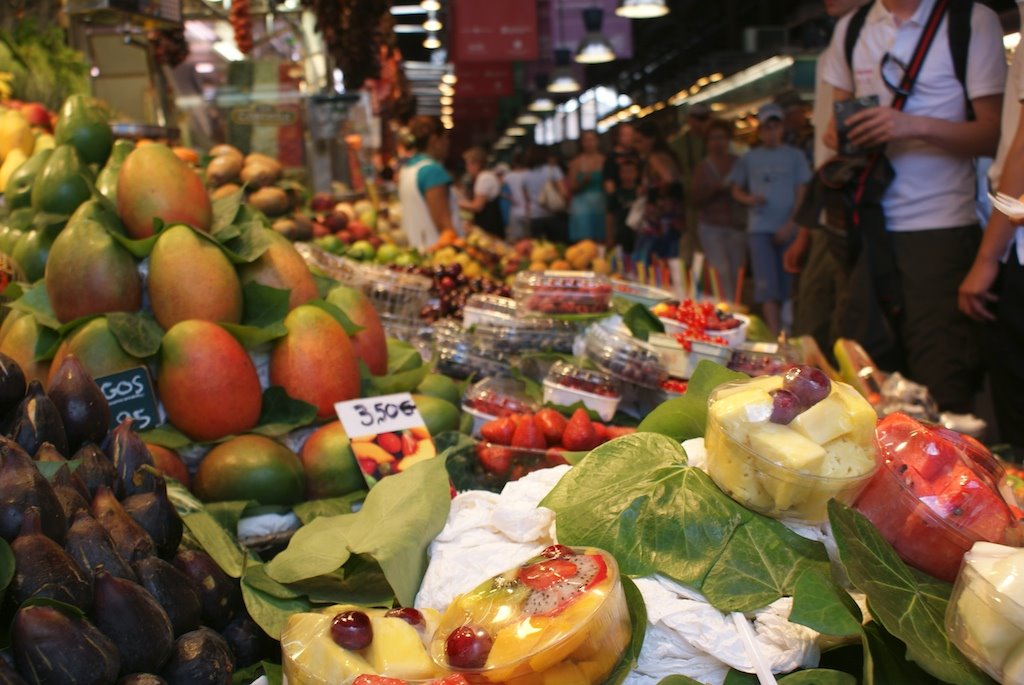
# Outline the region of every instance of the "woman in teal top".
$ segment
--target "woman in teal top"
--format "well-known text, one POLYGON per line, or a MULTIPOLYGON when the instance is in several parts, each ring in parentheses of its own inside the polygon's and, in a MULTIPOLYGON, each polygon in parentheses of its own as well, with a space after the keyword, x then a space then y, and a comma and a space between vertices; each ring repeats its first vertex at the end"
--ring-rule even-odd
POLYGON ((604 243, 606 235, 606 221, 607 211, 602 172, 605 160, 598 147, 599 141, 595 131, 583 131, 580 140, 580 152, 570 163, 567 176, 567 183, 572 197, 569 212, 569 241, 573 242, 588 239, 604 243))
POLYGON ((402 212, 402 229, 408 239, 410 246, 423 251, 437 243, 441 233, 449 229, 454 230, 453 211, 454 204, 450 197, 452 178, 438 160, 445 159, 448 149, 448 136, 437 117, 417 116, 410 122, 408 144, 414 154, 400 171, 398 189, 402 212))

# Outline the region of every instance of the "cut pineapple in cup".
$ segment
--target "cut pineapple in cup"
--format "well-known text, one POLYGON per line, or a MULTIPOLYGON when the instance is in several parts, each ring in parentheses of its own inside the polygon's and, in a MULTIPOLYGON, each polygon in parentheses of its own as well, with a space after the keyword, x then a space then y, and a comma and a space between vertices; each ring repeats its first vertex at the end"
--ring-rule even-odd
POLYGON ((711 394, 705 438, 708 474, 725 493, 748 508, 773 517, 817 524, 827 519, 827 502, 833 498, 850 504, 878 468, 873 431, 877 418, 873 408, 848 385, 830 382, 820 371, 800 367, 783 377, 772 376, 722 385, 711 394), (812 384, 799 374, 812 374, 812 384))

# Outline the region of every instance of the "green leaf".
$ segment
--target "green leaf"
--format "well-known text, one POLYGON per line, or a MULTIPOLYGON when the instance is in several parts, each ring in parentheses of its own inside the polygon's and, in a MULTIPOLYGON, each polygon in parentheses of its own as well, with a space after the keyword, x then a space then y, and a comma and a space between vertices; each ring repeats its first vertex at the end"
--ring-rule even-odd
POLYGON ((238 578, 242 576, 245 564, 245 554, 234 538, 233 532, 229 533, 215 518, 205 511, 199 511, 182 516, 184 524, 201 545, 204 551, 212 557, 224 572, 233 578, 238 578))
POLYGON ((366 380, 367 391, 362 394, 369 397, 405 392, 413 392, 430 372, 430 367, 424 365, 414 369, 403 372, 381 376, 371 376, 366 380))
POLYGON ((250 281, 243 289, 244 304, 242 324, 221 324, 227 330, 246 347, 253 347, 287 335, 283 320, 289 311, 288 307, 290 291, 286 289, 278 289, 263 285, 255 281, 250 281))
POLYGON ((320 517, 303 526, 292 536, 287 548, 267 564, 267 573, 272 579, 285 584, 293 583, 334 572, 347 562, 351 554, 346 544, 345 530, 347 521, 343 515, 334 517, 320 517))
POLYGON ((918 665, 906 659, 906 645, 889 633, 877 621, 871 621, 864 626, 863 645, 864 685, 887 685, 891 683, 914 683, 914 685, 938 685, 942 682, 925 672, 918 665))
POLYGON ((228 258, 235 264, 244 264, 253 262, 265 253, 270 246, 271 240, 268 234, 271 230, 264 227, 261 222, 255 220, 239 226, 240 231, 239 235, 223 242, 221 246, 228 258))
POLYGON ((839 588, 831 578, 816 574, 804 574, 797 582, 794 594, 793 606, 789 617, 790 621, 803 625, 824 634, 839 637, 859 637, 861 633, 861 624, 860 611, 846 592, 839 588))
POLYGON ((347 315, 345 312, 338 307, 324 300, 318 299, 305 303, 319 308, 329 313, 335 318, 345 331, 347 335, 352 336, 364 329, 360 326, 356 325, 347 315))
POLYGON ((109 235, 120 245, 137 259, 141 260, 147 258, 151 253, 163 228, 162 223, 157 231, 156 229, 153 234, 145 238, 135 239, 130 238, 105 226, 109 235))
POLYGON ((423 360, 418 350, 410 344, 403 341, 392 338, 386 338, 388 362, 387 373, 392 374, 407 371, 418 368, 423 365, 423 360))
POLYGON ((301 597, 301 593, 289 587, 274 580, 267 575, 265 564, 259 563, 247 563, 242 581, 248 583, 251 587, 274 597, 282 599, 293 599, 301 597))
POLYGON ((566 474, 541 504, 555 510, 560 542, 570 545, 591 545, 608 551, 619 560, 622 572, 633 577, 660 573, 699 591, 721 612, 748 611, 761 608, 781 597, 792 595, 803 573, 830 574, 828 559, 823 546, 798 536, 777 521, 756 514, 725 496, 704 472, 687 466, 685 453, 675 440, 658 434, 641 432, 617 438, 593 450, 581 463, 566 474))
POLYGON ((745 374, 731 370, 723 366, 707 360, 702 360, 697 366, 687 385, 687 395, 696 396, 706 401, 714 389, 725 383, 741 380, 745 380, 750 377, 745 374))
POLYGON ((311 271, 312 276, 317 288, 318 296, 321 299, 325 299, 332 290, 339 285, 339 281, 319 273, 311 271))
POLYGON ((606 680, 604 685, 620 685, 628 676, 631 671, 636 668, 645 637, 647 624, 647 613, 642 594, 631 580, 625 576, 621 578, 632 628, 631 639, 619 661, 606 680))
POLYGON ((212 203, 212 214, 213 218, 211 228, 211 234, 218 237, 224 232, 226 228, 232 225, 239 213, 239 209, 242 204, 244 197, 244 188, 239 187, 236 191, 216 199, 212 203))
POLYGON ((38 335, 34 351, 33 361, 38 362, 53 359, 54 356, 61 343, 61 336, 57 331, 44 327, 38 328, 38 335))
POLYGON ((24 288, 19 298, 8 305, 11 309, 31 314, 41 326, 55 330, 59 329, 61 325, 54 312, 48 297, 44 279, 24 288))
POLYGON ((324 516, 335 516, 353 513, 353 506, 365 499, 368 491, 360 490, 341 497, 305 501, 295 505, 293 511, 304 525, 308 524, 317 518, 324 516))
POLYGON ((139 312, 112 312, 107 315, 109 328, 126 354, 142 359, 153 356, 159 351, 164 332, 157 322, 149 315, 139 312))
POLYGON ((264 675, 266 675, 268 681, 268 685, 282 685, 283 679, 282 665, 265 661, 261 662, 264 668, 264 675))
POLYGON ((219 324, 246 348, 253 348, 288 335, 283 323, 277 324, 262 328, 240 324, 235 324, 224 322, 219 324))
POLYGON ((176 450, 181 449, 191 444, 191 440, 177 429, 169 424, 165 424, 155 428, 140 432, 140 436, 148 443, 165 447, 169 449, 176 450))
POLYGON ((808 669, 795 672, 778 680, 780 685, 857 685, 857 679, 850 674, 834 670, 824 669, 808 669))
POLYGON ((82 459, 75 459, 64 462, 33 461, 37 469, 48 481, 52 481, 53 478, 62 466, 67 466, 70 472, 74 472, 82 463, 82 459))
POLYGON ((887 631, 906 644, 908 658, 936 677, 948 682, 966 685, 992 682, 967 660, 952 643, 945 630, 944 619, 951 589, 949 584, 914 573, 903 563, 889 543, 885 541, 866 517, 833 499, 828 505, 829 518, 839 551, 841 561, 853 585, 867 596, 872 615, 887 631))
POLYGON ((712 390, 722 383, 749 378, 744 374, 735 372, 712 362, 702 360, 697 366, 688 384, 686 393, 681 397, 664 402, 654 409, 638 426, 638 431, 647 431, 668 436, 681 442, 692 438, 703 437, 707 421, 707 401, 712 390))
POLYGON ((227 531, 232 532, 237 531, 237 527, 238 523, 246 509, 254 502, 250 501, 226 501, 224 502, 212 502, 205 505, 206 512, 222 527, 227 531))
POLYGON ((758 685, 759 681, 755 675, 732 669, 731 669, 727 675, 723 685, 758 685))
POLYGON ((665 332, 664 326, 660 320, 646 307, 638 303, 634 303, 622 312, 622 320, 634 337, 647 342, 649 336, 651 332, 661 333, 665 332))
POLYGON ((671 675, 659 681, 658 685, 703 685, 698 681, 682 675, 671 675))
POLYGON ((252 619, 274 640, 279 640, 281 633, 285 627, 289 616, 296 613, 310 611, 313 607, 307 599, 300 597, 286 599, 274 596, 253 587, 244 576, 241 583, 243 600, 247 611, 252 619))
POLYGON ((342 568, 330 573, 293 583, 290 587, 305 595, 313 604, 352 604, 369 607, 391 607, 394 603, 394 593, 380 567, 376 562, 360 555, 353 555, 342 568))
POLYGON ((252 432, 268 436, 278 436, 289 432, 299 427, 309 425, 316 419, 317 409, 314 405, 290 397, 281 386, 271 386, 264 391, 262 401, 261 412, 258 425, 252 432))

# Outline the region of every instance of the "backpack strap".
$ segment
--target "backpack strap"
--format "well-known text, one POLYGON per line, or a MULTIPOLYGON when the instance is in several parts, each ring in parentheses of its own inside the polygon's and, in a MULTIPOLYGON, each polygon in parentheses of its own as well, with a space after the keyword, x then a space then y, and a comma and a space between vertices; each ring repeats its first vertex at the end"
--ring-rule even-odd
POLYGON ((853 57, 853 52, 860 35, 873 2, 869 2, 856 10, 851 19, 848 25, 844 43, 844 52, 848 68, 852 71, 853 57))
POLYGON ((973 121, 975 116, 966 85, 970 41, 971 37, 971 22, 974 0, 951 0, 948 12, 948 29, 949 45, 956 77, 962 87, 967 108, 967 120, 973 121))

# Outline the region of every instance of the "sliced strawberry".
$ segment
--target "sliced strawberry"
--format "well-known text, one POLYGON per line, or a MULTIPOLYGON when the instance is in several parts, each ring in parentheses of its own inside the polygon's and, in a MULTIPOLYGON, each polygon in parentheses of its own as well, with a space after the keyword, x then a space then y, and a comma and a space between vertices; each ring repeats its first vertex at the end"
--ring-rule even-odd
POLYGON ((373 459, 363 457, 365 458, 357 458, 357 460, 363 473, 369 475, 374 475, 377 471, 378 463, 373 459))
POLYGON ((383 433, 378 436, 376 441, 379 446, 390 453, 397 455, 401 454, 402 450, 402 440, 396 433, 383 433))
POLYGON ((403 431, 401 439, 402 451, 403 456, 408 456, 416 453, 419 441, 412 435, 410 431, 403 431))
POLYGON ((567 559, 555 559, 548 561, 539 562, 523 568, 519 571, 519 579, 531 589, 543 591, 564 580, 575 576, 578 570, 576 564, 567 559))
POLYGON ((567 425, 567 421, 561 413, 552 408, 543 408, 534 415, 534 421, 538 426, 543 434, 549 446, 553 446, 561 444, 562 436, 567 425))
POLYGON ((636 432, 636 427, 626 427, 609 425, 607 427, 608 439, 611 440, 622 436, 631 434, 636 432))
POLYGON ((516 428, 514 420, 510 417, 503 417, 486 422, 481 428, 481 436, 488 441, 496 444, 507 445, 511 444, 512 438, 516 428))
POLYGON ((570 451, 589 451, 598 445, 598 439, 589 416, 585 410, 581 408, 574 412, 567 425, 562 438, 563 446, 570 451))
POLYGON ((541 430, 532 418, 522 420, 516 428, 512 437, 511 446, 516 447, 530 449, 546 449, 547 442, 541 430))
POLYGON ((513 451, 509 448, 498 446, 479 444, 477 447, 477 455, 483 467, 489 472, 498 476, 504 477, 508 474, 512 463, 513 455, 513 451))
POLYGON ((608 428, 605 424, 595 421, 591 421, 597 439, 600 443, 604 443, 609 439, 608 434, 608 428))

